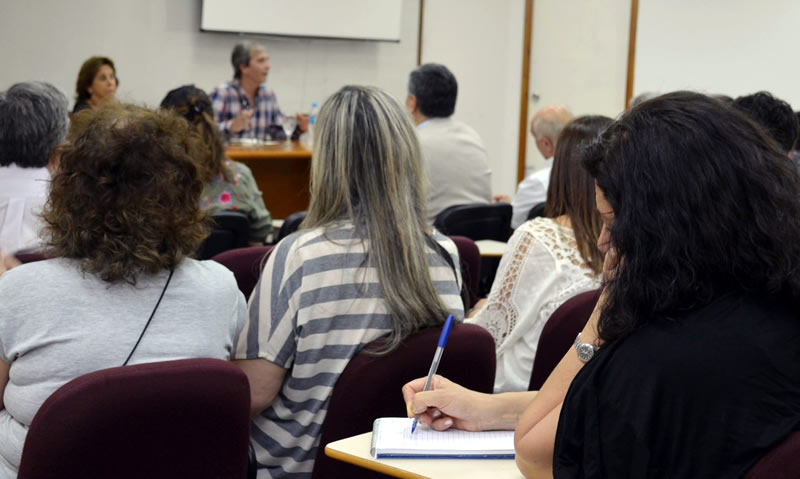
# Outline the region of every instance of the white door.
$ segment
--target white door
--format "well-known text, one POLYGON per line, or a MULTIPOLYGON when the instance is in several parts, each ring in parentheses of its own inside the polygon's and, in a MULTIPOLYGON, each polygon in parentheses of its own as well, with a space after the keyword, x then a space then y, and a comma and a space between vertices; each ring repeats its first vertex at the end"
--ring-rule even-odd
MULTIPOLYGON (((530 92, 531 96, 528 113, 528 124, 538 109, 552 103, 562 103, 576 116, 587 114, 601 114, 614 118, 623 110, 626 81, 630 10, 632 0, 534 0, 534 10, 531 55, 530 92)), ((529 172, 544 167, 545 163, 529 133, 527 143, 526 168, 529 172)))

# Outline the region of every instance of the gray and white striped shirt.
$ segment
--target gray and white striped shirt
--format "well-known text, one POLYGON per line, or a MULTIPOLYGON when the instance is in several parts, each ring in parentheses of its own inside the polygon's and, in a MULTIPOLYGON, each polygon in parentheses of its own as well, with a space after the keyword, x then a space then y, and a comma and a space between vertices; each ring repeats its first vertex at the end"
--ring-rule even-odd
MULTIPOLYGON (((353 226, 342 223, 326 230, 318 228, 293 234, 282 240, 272 253, 250 300, 248 320, 237 342, 236 359, 262 358, 289 370, 280 391, 271 406, 253 420, 251 439, 260 466, 258 477, 310 477, 314 464, 320 433, 333 387, 349 361, 365 345, 391 331, 390 318, 374 267, 364 264, 366 242, 355 238, 353 226)), ((436 251, 428 250, 431 278, 446 307, 459 318, 464 316, 460 294, 460 277, 436 251)), ((435 232, 433 237, 451 256, 455 265, 459 264, 456 246, 445 236, 435 232)))

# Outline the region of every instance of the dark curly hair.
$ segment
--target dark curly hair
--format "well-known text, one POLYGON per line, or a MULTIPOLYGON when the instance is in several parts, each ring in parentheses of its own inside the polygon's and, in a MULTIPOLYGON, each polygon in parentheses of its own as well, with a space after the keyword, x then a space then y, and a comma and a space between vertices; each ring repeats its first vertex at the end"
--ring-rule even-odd
POLYGON ((68 144, 62 155, 59 168, 52 179, 49 197, 42 214, 45 224, 45 238, 54 255, 80 260, 82 271, 94 274, 111 283, 122 281, 134 284, 140 274, 154 274, 165 268, 174 269, 182 259, 193 254, 207 235, 209 228, 207 217, 199 208, 199 199, 203 186, 203 169, 195 161, 197 150, 203 147, 199 137, 184 120, 166 111, 153 111, 137 106, 111 104, 97 110, 85 110, 74 116, 68 144))
POLYGON ((455 109, 458 90, 458 85, 455 77, 451 71, 443 65, 435 63, 428 63, 420 66, 410 73, 408 92, 416 97, 417 106, 422 114, 430 118, 443 118, 451 116, 455 109))
POLYGON ((604 257, 596 244, 602 228, 600 216, 595 207, 594 190, 594 180, 581 165, 583 149, 590 142, 606 127, 613 122, 609 117, 595 115, 589 115, 577 118, 567 124, 558 137, 544 211, 544 216, 550 218, 566 215, 570 218, 571 225, 575 236, 577 249, 586 264, 597 274, 602 271, 604 257))
POLYGON ((798 136, 798 120, 791 107, 788 103, 775 97, 768 92, 764 91, 736 98, 733 102, 733 106, 743 112, 758 123, 781 146, 785 153, 789 152, 793 147, 798 136))
POLYGON ((611 243, 618 253, 618 267, 606 284, 608 300, 599 320, 599 336, 607 342, 620 338, 652 319, 667 318, 706 305, 724 293, 734 292, 784 299, 796 308, 800 289, 800 179, 797 168, 757 124, 735 109, 707 96, 689 92, 674 92, 645 102, 619 117, 585 152, 584 163, 616 213, 610 232, 611 243))
POLYGON ((169 109, 184 118, 201 137, 206 146, 200 159, 208 171, 210 175, 224 177, 227 181, 232 182, 236 173, 226 166, 224 148, 222 141, 215 123, 211 100, 204 91, 192 85, 185 85, 169 91, 160 104, 160 108, 169 109))

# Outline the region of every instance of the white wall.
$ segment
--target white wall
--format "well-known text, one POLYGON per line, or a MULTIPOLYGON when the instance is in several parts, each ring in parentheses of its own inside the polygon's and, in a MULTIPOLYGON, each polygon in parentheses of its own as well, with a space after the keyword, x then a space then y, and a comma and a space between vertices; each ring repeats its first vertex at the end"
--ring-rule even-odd
MULTIPOLYGON (((535 0, 531 55, 530 93, 539 95, 538 101, 532 99, 529 108, 528 126, 537 109, 552 103, 564 103, 575 116, 587 114, 601 114, 614 118, 624 109, 631 0, 571 0, 567 2, 559 0, 535 0)), ((531 171, 543 167, 545 163, 535 144, 533 137, 529 133, 526 154, 526 167, 531 171)))
POLYGON ((459 93, 454 117, 473 127, 480 135, 488 152, 492 171, 492 187, 495 192, 513 191, 516 183, 521 65, 524 22, 524 0, 425 0, 424 8, 422 61, 442 63, 453 72, 459 82, 459 93))
MULTIPOLYGON (((72 100, 78 71, 82 62, 91 55, 107 55, 115 61, 120 81, 118 96, 121 100, 157 105, 169 89, 191 82, 206 90, 231 78, 230 53, 233 46, 241 37, 234 34, 200 33, 200 0, 36 0, 26 1, 0 0, 0 66, 0 91, 18 81, 37 80, 47 81, 62 89, 72 100)), ((269 37, 253 37, 267 46, 273 64, 267 81, 276 91, 284 112, 307 111, 312 101, 321 101, 346 83, 378 85, 402 100, 405 96, 408 72, 416 66, 419 0, 403 0, 401 41, 397 43, 269 37)))
POLYGON ((767 2, 753 2, 749 0, 675 0, 668 2, 657 0, 640 0, 634 84, 634 94, 649 91, 666 92, 679 89, 691 89, 713 94, 726 94, 734 97, 762 90, 767 90, 792 104, 795 110, 800 109, 800 89, 797 85, 800 72, 797 60, 797 25, 800 18, 800 3, 796 0, 771 0, 767 2))

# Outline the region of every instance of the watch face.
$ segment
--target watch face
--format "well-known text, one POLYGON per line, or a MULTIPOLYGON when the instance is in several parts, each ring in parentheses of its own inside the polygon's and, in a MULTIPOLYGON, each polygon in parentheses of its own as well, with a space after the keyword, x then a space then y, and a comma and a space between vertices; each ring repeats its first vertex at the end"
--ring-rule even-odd
POLYGON ((588 362, 593 356, 594 352, 594 345, 586 343, 582 343, 576 347, 577 353, 580 360, 584 362, 588 362))

